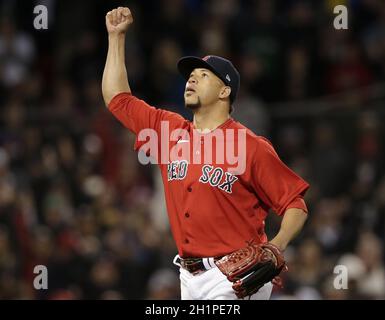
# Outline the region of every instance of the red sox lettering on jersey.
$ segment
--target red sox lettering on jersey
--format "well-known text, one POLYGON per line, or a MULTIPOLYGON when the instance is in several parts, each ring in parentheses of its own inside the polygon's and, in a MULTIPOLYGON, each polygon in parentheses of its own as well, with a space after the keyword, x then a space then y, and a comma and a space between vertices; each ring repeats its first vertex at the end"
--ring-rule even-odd
POLYGON ((232 193, 232 184, 238 180, 238 178, 229 172, 225 172, 222 168, 218 167, 214 167, 210 165, 204 165, 202 168, 202 174, 200 178, 199 177, 199 182, 204 183, 209 183, 213 187, 217 187, 222 190, 228 193, 232 193))
MULTIPOLYGON (((200 176, 198 181, 202 183, 209 183, 213 187, 217 187, 222 190, 228 193, 232 193, 232 186, 234 182, 238 180, 238 178, 232 174, 224 171, 221 167, 214 167, 210 165, 203 165, 202 170, 202 175, 200 176)), ((167 167, 168 173, 168 181, 177 180, 182 180, 186 177, 188 168, 188 160, 177 161, 179 160, 171 162, 167 167)))
POLYGON ((175 113, 152 107, 129 93, 120 93, 113 98, 109 105, 109 109, 119 121, 137 136, 134 148, 138 151, 147 146, 148 140, 138 139, 142 130, 151 129, 153 137, 162 140, 162 123, 168 122, 170 132, 166 149, 162 141, 156 145, 156 157, 168 161, 159 161, 158 165, 162 173, 167 209, 172 232, 180 257, 209 257, 225 255, 244 246, 246 241, 267 242, 264 227, 264 222, 269 210, 281 216, 289 207, 300 208, 307 212, 306 206, 302 198, 309 185, 282 162, 268 140, 253 133, 248 129, 231 118, 211 132, 197 135, 193 123, 175 113), (234 150, 238 150, 238 162, 245 160, 243 169, 226 155, 223 160, 217 152, 225 150, 230 143, 234 143, 234 150), (221 132, 219 141, 212 144, 208 143, 209 138, 221 132), (193 156, 199 156, 203 159, 208 159, 207 155, 213 155, 210 161, 194 161, 193 156), (226 135, 227 131, 233 131, 233 139, 226 135), (174 137, 178 130, 182 133, 179 137, 174 137))

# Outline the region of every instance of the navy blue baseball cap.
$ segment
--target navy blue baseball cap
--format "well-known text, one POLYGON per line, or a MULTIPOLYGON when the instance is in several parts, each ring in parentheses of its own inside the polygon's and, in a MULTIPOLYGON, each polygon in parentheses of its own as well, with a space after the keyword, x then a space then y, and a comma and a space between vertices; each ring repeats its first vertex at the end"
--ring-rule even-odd
POLYGON ((202 58, 192 56, 188 56, 181 58, 178 62, 177 66, 179 71, 186 80, 188 80, 192 71, 196 68, 203 68, 207 69, 211 71, 218 77, 228 86, 231 88, 230 98, 230 102, 232 105, 237 95, 240 84, 240 77, 239 73, 232 63, 228 60, 224 58, 217 56, 213 55, 209 55, 202 58))

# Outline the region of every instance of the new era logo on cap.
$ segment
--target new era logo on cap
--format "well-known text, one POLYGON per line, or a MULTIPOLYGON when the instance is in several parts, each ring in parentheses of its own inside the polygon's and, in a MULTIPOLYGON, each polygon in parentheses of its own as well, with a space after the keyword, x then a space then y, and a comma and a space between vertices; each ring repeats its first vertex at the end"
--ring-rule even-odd
POLYGON ((230 83, 231 79, 230 76, 227 74, 226 77, 226 78, 230 83))

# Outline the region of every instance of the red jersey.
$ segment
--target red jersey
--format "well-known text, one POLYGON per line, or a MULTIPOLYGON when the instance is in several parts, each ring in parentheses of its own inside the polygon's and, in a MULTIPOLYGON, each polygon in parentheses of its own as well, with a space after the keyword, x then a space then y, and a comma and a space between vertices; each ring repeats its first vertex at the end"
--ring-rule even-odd
MULTIPOLYGON (((209 153, 213 155, 211 163, 198 163, 182 157, 175 160, 171 157, 167 162, 159 163, 164 185, 166 204, 172 233, 181 257, 212 257, 225 255, 244 246, 246 242, 253 239, 258 243, 267 241, 264 222, 270 208, 277 214, 282 215, 290 206, 307 210, 301 198, 309 187, 307 183, 286 166, 279 158, 273 147, 267 139, 256 135, 230 117, 228 120, 207 135, 228 131, 235 132, 232 141, 225 135, 214 144, 208 144, 207 140, 201 139, 200 148, 193 148, 192 142, 187 148, 196 155, 200 153, 202 157, 209 153), (245 170, 234 170, 234 165, 228 161, 220 161, 216 153, 218 146, 226 148, 231 142, 235 141, 235 147, 239 147, 238 138, 241 132, 245 132, 245 151, 245 170)), ((109 105, 109 109, 119 121, 136 135, 135 150, 139 150, 146 142, 138 138, 143 129, 149 129, 160 138, 164 128, 162 124, 167 123, 170 131, 181 130, 188 134, 167 142, 166 147, 158 145, 158 160, 172 149, 193 139, 194 124, 175 113, 154 108, 129 93, 120 93, 113 98, 109 105)))

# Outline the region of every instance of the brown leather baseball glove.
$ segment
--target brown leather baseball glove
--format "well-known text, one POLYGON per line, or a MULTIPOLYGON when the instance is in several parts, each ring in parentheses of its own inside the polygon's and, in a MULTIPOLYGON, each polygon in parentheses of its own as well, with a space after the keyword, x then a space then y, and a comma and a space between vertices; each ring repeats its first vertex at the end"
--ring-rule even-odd
POLYGON ((259 244, 249 243, 247 246, 231 253, 216 261, 216 264, 222 273, 226 276, 229 281, 233 282, 233 288, 238 298, 243 298, 257 292, 262 286, 271 281, 275 284, 281 285, 281 281, 279 275, 283 269, 287 270, 287 268, 282 252, 274 245, 270 243, 259 244))

